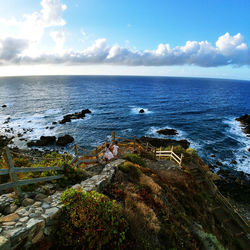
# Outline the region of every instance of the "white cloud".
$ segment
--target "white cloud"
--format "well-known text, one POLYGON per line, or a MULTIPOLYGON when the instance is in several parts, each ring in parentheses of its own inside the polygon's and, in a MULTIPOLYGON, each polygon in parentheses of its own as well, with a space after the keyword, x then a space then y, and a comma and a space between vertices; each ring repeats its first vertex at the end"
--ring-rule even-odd
POLYGON ((13 62, 17 62, 20 57, 21 52, 27 48, 28 48, 29 44, 29 41, 22 39, 8 37, 6 38, 0 38, 0 64, 4 64, 4 62, 7 62, 7 64, 11 64, 13 62))
MULTIPOLYGON (((66 7, 60 0, 41 0, 42 9, 38 12, 33 12, 32 14, 24 16, 24 21, 20 22, 14 19, 11 20, 12 25, 20 26, 19 37, 0 37, 0 65, 15 64, 68 64, 72 65, 87 64, 109 64, 135 66, 157 66, 180 65, 194 65, 204 67, 213 67, 231 65, 250 65, 250 51, 243 36, 239 33, 233 36, 227 33, 219 37, 214 47, 209 41, 187 41, 185 45, 171 48, 169 43, 159 45, 155 50, 141 50, 129 48, 129 43, 126 43, 126 47, 122 47, 117 45, 109 45, 105 38, 98 39, 90 46, 80 51, 74 50, 63 50, 65 39, 65 32, 62 30, 55 30, 50 32, 50 36, 54 41, 57 49, 52 52, 42 52, 35 47, 42 37, 46 28, 65 25, 66 21, 62 18, 62 14, 66 7)), ((81 29, 81 34, 84 39, 88 36, 81 29)), ((0 22, 5 22, 6 20, 0 18, 0 22)))
POLYGON ((55 42, 57 51, 62 51, 64 45, 65 39, 65 32, 62 30, 58 31, 52 31, 51 30, 50 35, 54 42, 55 42))
POLYGON ((31 40, 38 42, 42 37, 44 33, 45 28, 57 26, 62 26, 66 24, 66 22, 62 17, 62 13, 66 10, 67 6, 61 3, 60 0, 42 0, 41 3, 42 8, 40 12, 33 12, 32 14, 28 15, 24 15, 24 19, 25 19, 21 25, 20 30, 20 35, 21 37, 25 37, 31 40))

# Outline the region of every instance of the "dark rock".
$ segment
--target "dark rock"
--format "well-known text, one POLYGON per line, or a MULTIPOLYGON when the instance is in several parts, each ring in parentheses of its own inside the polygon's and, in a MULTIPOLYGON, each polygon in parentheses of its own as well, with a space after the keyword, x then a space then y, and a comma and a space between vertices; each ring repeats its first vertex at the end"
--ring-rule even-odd
POLYGON ((31 147, 32 146, 45 146, 54 144, 56 141, 56 137, 54 136, 42 136, 41 135, 40 140, 28 142, 27 145, 27 146, 31 147))
POLYGON ((53 129, 56 128, 52 126, 48 129, 53 129))
POLYGON ((219 170, 217 173, 222 176, 224 177, 228 177, 231 173, 229 170, 223 169, 222 168, 220 169, 219 170))
POLYGON ((20 133, 17 134, 18 137, 22 137, 22 134, 20 133))
POLYGON ((71 136, 69 135, 65 135, 57 138, 59 139, 56 141, 56 144, 59 146, 66 146, 68 144, 73 142, 74 140, 75 139, 71 136))
POLYGON ((213 154, 209 155, 214 158, 217 156, 213 154))
POLYGON ((186 149, 189 147, 190 143, 186 140, 178 140, 180 141, 169 139, 163 139, 147 137, 144 136, 139 139, 142 142, 148 142, 153 146, 158 148, 159 147, 177 146, 179 145, 186 149))
POLYGON ((14 137, 9 138, 3 135, 0 135, 0 149, 1 149, 9 144, 14 137))
POLYGON ((4 122, 3 124, 5 124, 9 123, 9 122, 11 118, 9 116, 4 122))
POLYGON ((248 135, 250 135, 250 115, 246 114, 240 117, 235 119, 235 120, 239 121, 244 128, 243 127, 243 132, 247 134, 248 135))
POLYGON ((158 134, 167 135, 176 135, 179 133, 174 129, 162 129, 157 131, 158 134))
POLYGON ((55 121, 51 123, 53 124, 51 125, 54 125, 58 123, 55 121))
POLYGON ((88 109, 85 109, 80 112, 78 112, 71 114, 65 115, 61 121, 58 122, 61 124, 65 124, 67 122, 71 122, 71 120, 76 119, 81 119, 85 118, 85 114, 88 114, 92 112, 88 109))
POLYGON ((47 125, 45 129, 48 129, 49 127, 47 125))
POLYGON ((2 108, 6 108, 8 106, 4 104, 3 106, 2 104, 2 108))
POLYGON ((144 109, 140 109, 139 112, 140 113, 144 113, 145 112, 144 109))
POLYGON ((250 195, 250 185, 249 181, 246 181, 247 177, 245 173, 241 171, 239 172, 233 173, 228 170, 219 170, 218 173, 222 171, 224 176, 224 177, 219 180, 215 181, 215 183, 219 189, 222 194, 233 199, 234 200, 243 204, 245 204, 249 205, 250 195))
POLYGON ((232 164, 237 164, 237 161, 236 160, 232 160, 231 163, 232 164))
POLYGON ((223 165, 220 161, 216 161, 216 165, 220 166, 224 166, 223 165))
POLYGON ((250 148, 246 149, 250 152, 250 148))

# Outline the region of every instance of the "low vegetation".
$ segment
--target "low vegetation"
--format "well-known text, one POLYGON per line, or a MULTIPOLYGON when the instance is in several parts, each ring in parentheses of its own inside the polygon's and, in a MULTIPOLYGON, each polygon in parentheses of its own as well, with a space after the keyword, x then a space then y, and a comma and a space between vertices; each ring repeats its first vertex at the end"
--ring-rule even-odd
POLYGON ((61 198, 64 206, 57 225, 56 234, 56 244, 55 248, 60 249, 111 249, 124 248, 124 242, 128 228, 128 224, 124 216, 123 208, 115 201, 102 194, 98 193, 94 191, 90 192, 86 192, 81 189, 77 190, 72 188, 65 191, 61 198))

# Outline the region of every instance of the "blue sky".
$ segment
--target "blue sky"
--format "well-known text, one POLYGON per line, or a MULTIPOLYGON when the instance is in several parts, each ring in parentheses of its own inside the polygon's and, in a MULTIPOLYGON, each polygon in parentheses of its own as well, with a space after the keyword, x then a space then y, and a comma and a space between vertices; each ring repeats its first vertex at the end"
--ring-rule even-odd
POLYGON ((250 0, 188 0, 167 0, 163 1, 137 0, 118 1, 112 0, 37 0, 2 0, 0 11, 0 75, 43 74, 103 74, 160 75, 184 76, 250 79, 250 0))

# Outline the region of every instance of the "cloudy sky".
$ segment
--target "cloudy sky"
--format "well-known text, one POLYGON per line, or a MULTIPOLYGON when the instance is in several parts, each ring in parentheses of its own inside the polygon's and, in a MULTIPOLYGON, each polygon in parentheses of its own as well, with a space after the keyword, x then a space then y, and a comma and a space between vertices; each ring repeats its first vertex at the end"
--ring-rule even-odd
POLYGON ((246 79, 250 81, 250 0, 244 0, 150 0, 128 0, 124 1, 108 0, 0 0, 0 76, 10 75, 91 74, 146 75, 187 76, 246 79))

